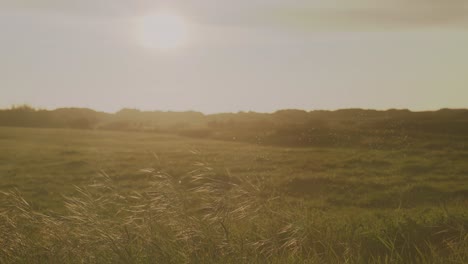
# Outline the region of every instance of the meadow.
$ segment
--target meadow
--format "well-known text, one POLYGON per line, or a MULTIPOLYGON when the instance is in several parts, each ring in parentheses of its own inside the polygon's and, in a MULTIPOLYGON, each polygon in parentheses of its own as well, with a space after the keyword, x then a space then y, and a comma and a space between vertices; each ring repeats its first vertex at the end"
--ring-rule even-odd
POLYGON ((437 136, 426 140, 422 137, 389 147, 357 146, 289 147, 197 138, 152 132, 0 127, 0 263, 468 263, 468 148, 464 145, 468 138, 463 135, 437 136))

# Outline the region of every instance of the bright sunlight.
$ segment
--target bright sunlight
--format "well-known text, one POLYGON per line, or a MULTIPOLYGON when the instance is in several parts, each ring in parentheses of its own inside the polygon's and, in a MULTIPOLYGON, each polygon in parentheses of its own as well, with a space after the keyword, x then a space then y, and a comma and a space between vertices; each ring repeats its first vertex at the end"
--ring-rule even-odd
POLYGON ((182 17, 172 12, 162 12, 158 13, 150 14, 142 18, 138 25, 139 29, 139 37, 142 45, 147 48, 162 50, 170 50, 182 46, 187 40, 188 31, 186 23, 182 17))

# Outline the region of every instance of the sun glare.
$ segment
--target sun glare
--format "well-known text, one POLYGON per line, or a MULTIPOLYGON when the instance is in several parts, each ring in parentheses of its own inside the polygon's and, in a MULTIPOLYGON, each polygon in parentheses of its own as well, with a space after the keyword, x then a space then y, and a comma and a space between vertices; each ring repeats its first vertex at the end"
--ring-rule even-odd
POLYGON ((188 31, 187 29, 187 25, 183 18, 173 13, 167 12, 161 12, 148 15, 142 18, 139 24, 141 44, 147 48, 162 50, 170 50, 182 46, 187 40, 188 31))

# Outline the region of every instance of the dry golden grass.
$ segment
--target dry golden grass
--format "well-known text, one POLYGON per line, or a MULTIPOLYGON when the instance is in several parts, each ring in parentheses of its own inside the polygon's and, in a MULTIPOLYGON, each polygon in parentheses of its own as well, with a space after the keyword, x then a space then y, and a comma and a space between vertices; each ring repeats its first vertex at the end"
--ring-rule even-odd
POLYGON ((302 204, 285 202, 281 194, 274 191, 268 180, 262 178, 236 177, 229 173, 219 174, 208 164, 198 162, 193 169, 181 177, 174 177, 166 172, 149 169, 144 169, 153 179, 143 191, 123 192, 114 186, 113 178, 102 172, 100 179, 92 184, 82 187, 75 186, 76 196, 64 197, 66 213, 60 214, 52 212, 42 213, 34 210, 18 191, 2 193, 0 209, 0 263, 267 263, 463 263, 468 261, 468 217, 462 214, 450 214, 446 211, 433 211, 416 220, 402 212, 382 217, 368 216, 344 221, 337 216, 331 217, 319 211, 314 211, 302 204))

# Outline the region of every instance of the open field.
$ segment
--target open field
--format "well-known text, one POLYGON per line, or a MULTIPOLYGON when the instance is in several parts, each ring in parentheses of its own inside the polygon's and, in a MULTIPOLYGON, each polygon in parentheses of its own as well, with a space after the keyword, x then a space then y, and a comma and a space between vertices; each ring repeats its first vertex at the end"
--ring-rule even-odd
POLYGON ((109 262, 138 263, 143 262, 178 263, 183 262, 244 263, 261 262, 296 263, 468 263, 468 153, 467 138, 461 135, 438 142, 437 148, 427 144, 406 144, 398 148, 348 148, 326 147, 296 148, 272 147, 254 144, 187 138, 156 133, 56 129, 12 128, 2 127, 0 131, 0 191, 6 192, 1 198, 0 231, 0 245, 0 262, 109 262), (28 203, 19 198, 20 193, 28 203), (165 204, 162 208, 154 204, 165 204))

